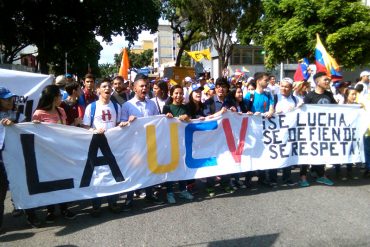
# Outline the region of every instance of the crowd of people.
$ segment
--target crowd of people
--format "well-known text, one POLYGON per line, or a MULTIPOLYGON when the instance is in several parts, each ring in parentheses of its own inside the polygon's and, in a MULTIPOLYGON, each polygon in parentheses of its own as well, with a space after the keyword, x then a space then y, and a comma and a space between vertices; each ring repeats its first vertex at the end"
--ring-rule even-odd
MULTIPOLYGON (((138 74, 132 82, 126 81, 123 77, 105 78, 97 82, 92 74, 87 74, 83 80, 83 85, 76 82, 70 74, 58 76, 53 84, 44 88, 31 121, 36 124, 44 122, 70 125, 87 129, 96 134, 101 134, 108 130, 117 126, 125 128, 137 118, 163 114, 169 118, 177 118, 181 121, 203 120, 211 119, 228 111, 240 114, 259 115, 269 118, 276 114, 286 113, 306 104, 366 104, 370 99, 368 91, 370 72, 363 71, 357 83, 342 81, 332 82, 330 77, 321 71, 315 74, 312 82, 304 81, 295 82, 290 78, 284 78, 278 83, 275 77, 264 72, 259 72, 244 80, 231 80, 221 77, 215 81, 202 76, 196 78, 186 77, 181 84, 173 85, 165 78, 150 81, 144 74, 138 74)), ((237 189, 252 188, 252 178, 257 177, 258 184, 274 188, 278 183, 278 168, 212 177, 201 179, 205 183, 206 193, 212 197, 216 192, 215 187, 218 182, 226 193, 231 193, 237 189)), ((109 210, 114 213, 131 210, 134 206, 134 195, 145 199, 154 204, 165 204, 156 193, 157 185, 142 190, 129 192, 123 205, 117 203, 119 195, 91 199, 91 216, 98 217, 102 214, 101 207, 103 200, 107 200, 109 210)), ((15 94, 0 86, 0 123, 5 126, 16 124, 15 94)), ((193 189, 196 183, 193 179, 188 181, 168 182, 163 185, 166 189, 166 199, 169 204, 175 204, 177 199, 174 192, 174 185, 178 184, 179 193, 177 197, 190 201, 194 199, 193 189)), ((298 184, 302 187, 310 186, 312 180, 308 179, 309 164, 300 166, 300 181, 292 181, 292 167, 282 168, 282 183, 291 186, 298 184)), ((0 228, 4 211, 4 203, 8 186, 6 173, 0 151, 0 228)), ((326 175, 325 164, 311 166, 310 172, 316 174, 315 182, 330 186, 335 183, 326 175)), ((25 214, 30 225, 34 227, 41 227, 41 222, 35 214, 35 209, 20 210, 14 209, 13 215, 25 214)), ((369 178, 370 164, 370 132, 364 135, 365 156, 366 160, 363 176, 369 178)), ((76 218, 76 213, 70 210, 66 202, 59 205, 61 217, 72 220, 76 218)), ((45 223, 53 223, 56 218, 56 205, 48 205, 45 223)), ((346 178, 352 178, 353 164, 346 164, 346 178)), ((341 176, 341 165, 335 164, 335 175, 341 176)))

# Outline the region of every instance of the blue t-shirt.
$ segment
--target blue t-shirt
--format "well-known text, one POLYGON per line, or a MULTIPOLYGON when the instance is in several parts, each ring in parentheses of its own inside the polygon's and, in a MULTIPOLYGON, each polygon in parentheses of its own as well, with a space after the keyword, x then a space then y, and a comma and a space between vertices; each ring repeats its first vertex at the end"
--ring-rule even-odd
POLYGON ((274 106, 274 98, 270 92, 264 92, 261 94, 255 91, 251 94, 254 94, 253 105, 250 106, 251 92, 248 92, 244 97, 244 102, 248 107, 249 110, 254 113, 257 112, 264 113, 269 111, 270 107, 270 106, 274 106))

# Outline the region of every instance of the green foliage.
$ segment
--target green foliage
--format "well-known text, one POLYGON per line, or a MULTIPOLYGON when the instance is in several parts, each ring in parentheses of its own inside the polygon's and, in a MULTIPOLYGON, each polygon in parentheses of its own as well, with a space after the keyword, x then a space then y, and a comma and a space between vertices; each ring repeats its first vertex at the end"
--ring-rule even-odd
POLYGON ((267 54, 265 63, 268 67, 272 67, 276 64, 287 59, 293 59, 297 60, 303 57, 308 57, 314 60, 314 50, 316 43, 316 33, 319 33, 322 41, 327 50, 337 61, 341 65, 347 68, 352 68, 358 65, 367 65, 370 61, 370 44, 369 40, 370 34, 370 9, 362 4, 361 1, 323 0, 265 0, 263 3, 263 17, 258 25, 259 27, 260 39, 256 38, 258 44, 263 44, 267 54))
MULTIPOLYGON (((151 49, 147 49, 149 50, 145 50, 141 53, 140 54, 134 53, 129 50, 128 51, 128 55, 131 69, 132 68, 140 68, 150 66, 152 66, 153 62, 153 50, 151 49)), ((114 54, 114 60, 117 67, 119 68, 121 63, 122 57, 122 52, 119 54, 114 54)))
POLYGON ((99 73, 101 78, 111 78, 116 74, 118 73, 119 67, 113 64, 105 63, 107 64, 99 64, 99 73))

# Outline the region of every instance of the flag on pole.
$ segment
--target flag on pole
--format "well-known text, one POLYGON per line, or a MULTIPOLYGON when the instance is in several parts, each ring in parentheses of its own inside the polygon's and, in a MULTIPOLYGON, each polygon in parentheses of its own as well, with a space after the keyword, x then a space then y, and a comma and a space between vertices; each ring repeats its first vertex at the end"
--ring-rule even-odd
POLYGON ((294 75, 294 81, 299 81, 308 80, 308 79, 310 75, 308 72, 308 70, 309 62, 307 58, 304 58, 300 60, 297 68, 294 75))
POLYGON ((339 66, 333 57, 330 56, 327 52, 320 39, 319 34, 316 34, 317 38, 317 43, 315 49, 315 63, 317 68, 317 72, 324 72, 329 76, 331 77, 333 81, 341 80, 343 78, 339 70, 339 66))
POLYGON ((119 72, 118 74, 124 78, 126 80, 128 80, 128 71, 130 66, 129 63, 128 53, 126 48, 124 48, 122 53, 122 58, 120 67, 119 72))
POLYGON ((211 60, 211 56, 210 49, 208 48, 200 51, 193 51, 191 52, 185 51, 187 54, 197 62, 201 61, 204 58, 208 60, 211 60))

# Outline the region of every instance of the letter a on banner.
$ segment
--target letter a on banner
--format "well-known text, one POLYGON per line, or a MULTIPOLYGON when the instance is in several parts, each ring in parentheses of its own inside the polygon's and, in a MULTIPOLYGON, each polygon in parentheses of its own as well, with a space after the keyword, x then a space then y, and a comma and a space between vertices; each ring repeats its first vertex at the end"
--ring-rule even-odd
POLYGON ((235 140, 232 131, 231 125, 229 119, 223 119, 222 122, 227 142, 227 144, 232 155, 232 156, 236 163, 240 163, 241 161, 241 155, 243 151, 245 142, 245 138, 248 125, 248 118, 243 118, 242 123, 242 125, 240 131, 239 143, 237 148, 236 149, 235 140))
POLYGON ((161 174, 169 172, 176 170, 179 162, 180 155, 179 146, 178 123, 170 123, 170 133, 171 155, 171 160, 169 164, 159 164, 157 158, 156 130, 154 125, 147 126, 146 131, 146 139, 148 151, 147 152, 147 159, 149 168, 153 173, 157 174, 161 174))
POLYGON ((97 166, 108 165, 114 178, 118 182, 126 181, 125 180, 120 170, 116 160, 110 148, 107 140, 105 134, 94 134, 89 147, 88 156, 86 164, 80 184, 80 188, 89 186, 91 181, 92 175, 95 167, 97 166), (99 148, 103 156, 97 158, 98 150, 99 148))

